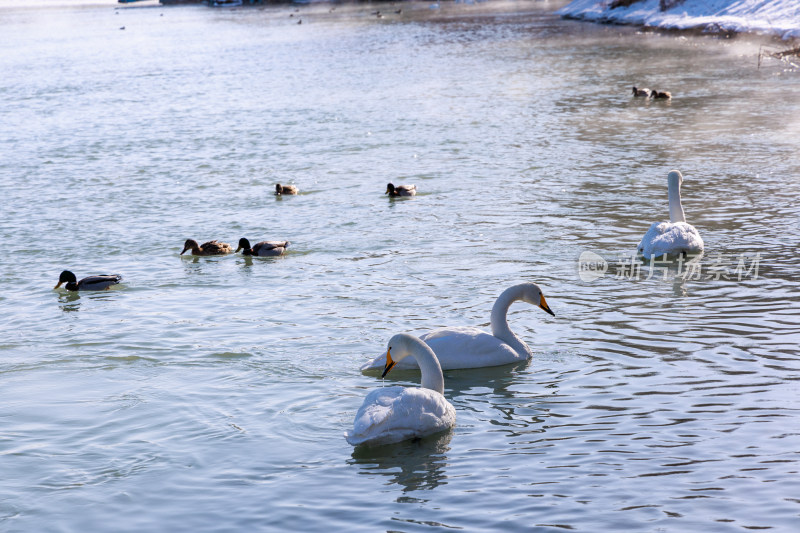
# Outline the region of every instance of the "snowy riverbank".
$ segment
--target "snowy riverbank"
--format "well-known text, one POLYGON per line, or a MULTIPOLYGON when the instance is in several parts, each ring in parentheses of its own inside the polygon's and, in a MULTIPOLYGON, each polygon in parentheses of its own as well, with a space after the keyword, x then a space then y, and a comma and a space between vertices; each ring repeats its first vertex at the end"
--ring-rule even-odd
POLYGON ((563 16, 587 20, 641 25, 666 29, 700 29, 711 32, 734 32, 763 33, 777 36, 785 40, 800 39, 800 3, 796 0, 575 0, 557 12, 563 16))

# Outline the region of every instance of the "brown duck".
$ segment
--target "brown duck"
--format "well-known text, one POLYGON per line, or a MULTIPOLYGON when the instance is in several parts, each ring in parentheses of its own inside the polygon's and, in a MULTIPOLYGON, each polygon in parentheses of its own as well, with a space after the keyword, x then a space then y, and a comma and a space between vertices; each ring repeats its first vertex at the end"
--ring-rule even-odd
POLYGON ((279 196, 280 195, 294 195, 298 194, 298 188, 293 185, 281 185, 279 182, 276 186, 276 190, 275 194, 279 196))
POLYGON ((200 247, 194 239, 187 239, 184 244, 184 248, 180 255, 183 255, 187 250, 191 250, 191 254, 197 256, 204 256, 225 255, 233 252, 231 244, 218 242, 217 240, 206 242, 200 247))

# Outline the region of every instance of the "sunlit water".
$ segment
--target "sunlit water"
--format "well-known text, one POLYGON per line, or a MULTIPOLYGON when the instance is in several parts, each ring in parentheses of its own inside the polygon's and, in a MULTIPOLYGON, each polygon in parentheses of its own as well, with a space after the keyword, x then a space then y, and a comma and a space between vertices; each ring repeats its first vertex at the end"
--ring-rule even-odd
MULTIPOLYGON (((499 530, 686 531, 796 530, 800 513, 800 293, 797 260, 800 213, 800 78, 773 65, 757 69, 758 41, 645 33, 557 19, 557 3, 401 4, 321 5, 215 10, 200 6, 128 8, 11 8, 0 9, 0 205, 2 209, 0 272, 0 529, 7 531, 499 530), (356 453, 342 438, 365 394, 383 382, 357 368, 384 349, 390 335, 448 325, 487 325, 491 305, 501 290, 522 279, 539 282, 556 317, 521 303, 511 308, 510 324, 536 353, 529 365, 446 372, 446 397, 457 407, 457 428, 438 437, 356 453), (666 175, 674 167, 684 171, 684 209, 707 243, 699 279, 683 279, 684 268, 634 270, 626 263, 651 222, 667 219, 666 175), (281 259, 179 257, 185 238, 236 242, 240 238, 291 240, 290 254, 281 259), (121 273, 125 283, 110 292, 75 294, 52 290, 63 268, 78 274, 121 273), (609 261, 603 278, 582 281, 577 260, 587 250, 609 261), (632 84, 673 91, 673 102, 648 102, 629 97, 632 84), (382 195, 387 182, 418 184, 420 196, 395 202, 382 195), (276 182, 296 183, 303 194, 277 200, 271 193, 276 182)), ((396 371, 387 382, 416 386, 418 375, 396 371)))

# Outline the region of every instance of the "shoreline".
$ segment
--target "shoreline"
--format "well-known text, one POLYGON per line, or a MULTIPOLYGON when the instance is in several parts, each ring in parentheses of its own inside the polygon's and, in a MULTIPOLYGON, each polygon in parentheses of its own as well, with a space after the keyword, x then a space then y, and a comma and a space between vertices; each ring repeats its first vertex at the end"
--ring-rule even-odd
POLYGON ((790 43, 800 42, 800 5, 793 0, 774 0, 767 2, 752 0, 574 0, 555 12, 564 18, 606 24, 632 25, 654 30, 687 32, 726 36, 740 35, 766 36, 790 43))

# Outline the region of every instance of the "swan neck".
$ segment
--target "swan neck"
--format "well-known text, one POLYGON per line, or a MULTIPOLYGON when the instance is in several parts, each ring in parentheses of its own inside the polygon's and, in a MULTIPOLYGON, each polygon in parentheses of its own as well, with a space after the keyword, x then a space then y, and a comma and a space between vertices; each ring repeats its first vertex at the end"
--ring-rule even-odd
POLYGON ((527 347, 511 330, 507 321, 507 312, 513 302, 522 299, 523 287, 518 285, 506 289, 497 299, 492 309, 490 320, 492 333, 494 336, 507 344, 516 352, 520 355, 526 355, 530 352, 527 347))
POLYGON ((432 353, 428 353, 419 347, 414 355, 420 368, 421 374, 421 387, 433 390, 442 394, 444 393, 444 382, 442 370, 438 361, 432 353))
MULTIPOLYGON (((433 390, 444 395, 444 380, 442 370, 439 362, 431 348, 421 340, 408 338, 405 342, 406 353, 412 356, 417 361, 421 374, 421 387, 433 390)), ((401 360, 404 356, 401 355, 397 360, 401 360)))
POLYGON ((670 221, 671 223, 686 222, 685 215, 681 204, 680 183, 678 179, 670 179, 668 182, 668 194, 670 221))

